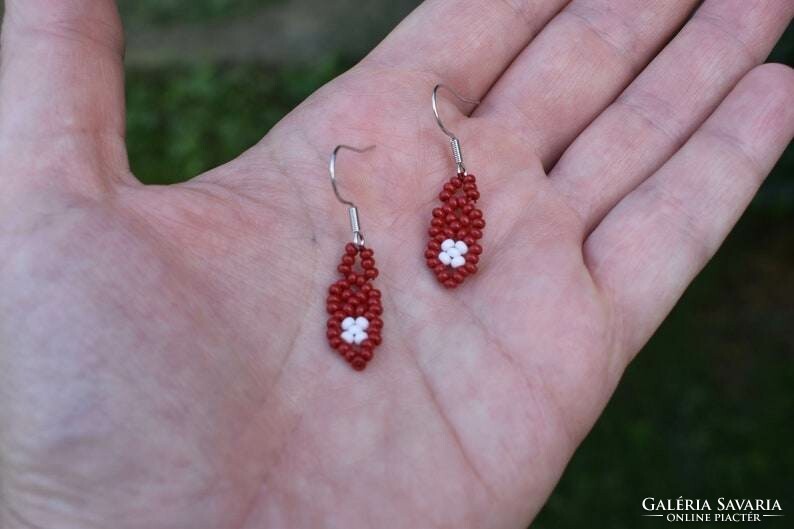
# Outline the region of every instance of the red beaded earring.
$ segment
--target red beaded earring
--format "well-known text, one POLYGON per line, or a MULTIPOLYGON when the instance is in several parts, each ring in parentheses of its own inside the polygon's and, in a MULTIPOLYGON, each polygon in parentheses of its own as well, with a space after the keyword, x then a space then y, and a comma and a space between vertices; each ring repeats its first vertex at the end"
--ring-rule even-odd
POLYGON ((372 283, 379 273, 374 260, 374 251, 364 246, 364 239, 360 227, 358 210, 354 203, 345 199, 341 196, 337 187, 335 166, 338 152, 344 148, 359 153, 371 150, 374 146, 362 149, 341 145, 336 147, 332 154, 329 169, 332 186, 337 199, 347 206, 352 234, 352 242, 346 244, 341 261, 337 268, 340 278, 329 287, 326 306, 329 317, 327 321, 327 338, 330 346, 335 350, 357 371, 362 371, 372 359, 376 348, 381 344, 381 334, 383 326, 382 314, 381 293, 372 283))
POLYGON ((440 283, 447 288, 455 288, 463 283, 467 277, 476 273, 482 249, 479 242, 482 237, 485 224, 483 213, 477 206, 477 202, 480 197, 475 176, 467 173, 464 163, 459 139, 445 127, 439 115, 437 97, 439 89, 444 88, 451 92, 455 97, 466 103, 478 104, 478 101, 465 98, 445 85, 439 84, 433 90, 432 105, 436 121, 443 132, 449 137, 456 166, 456 174, 445 183, 439 195, 440 204, 432 210, 432 220, 428 231, 429 239, 425 252, 427 266, 432 270, 440 283))

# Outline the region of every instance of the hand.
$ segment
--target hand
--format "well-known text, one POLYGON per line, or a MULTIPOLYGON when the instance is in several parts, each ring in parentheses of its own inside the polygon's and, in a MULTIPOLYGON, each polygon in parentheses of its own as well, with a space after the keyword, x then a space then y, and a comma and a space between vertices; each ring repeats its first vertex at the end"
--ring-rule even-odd
POLYGON ((240 158, 179 186, 141 186, 128 169, 124 141, 121 27, 109 0, 7 0, 0 91, 0 212, 0 525, 5 528, 38 527, 78 528, 523 527, 538 513, 575 449, 603 409, 625 368, 720 244, 794 133, 794 72, 783 65, 759 65, 794 14, 791 0, 708 0, 686 21, 697 0, 662 2, 619 0, 427 1, 358 66, 314 94, 240 158), (365 373, 355 373, 329 349, 325 337, 325 296, 349 233, 345 210, 333 197, 326 171, 328 155, 338 143, 379 146, 368 154, 339 157, 340 185, 360 206, 365 236, 376 253, 385 310, 384 343, 365 373), (470 171, 478 176, 487 223, 481 271, 457 291, 442 290, 424 264, 423 247, 435 196, 454 169, 446 141, 430 114, 430 93, 439 81, 483 102, 469 117, 446 100, 441 111, 462 142, 470 171))

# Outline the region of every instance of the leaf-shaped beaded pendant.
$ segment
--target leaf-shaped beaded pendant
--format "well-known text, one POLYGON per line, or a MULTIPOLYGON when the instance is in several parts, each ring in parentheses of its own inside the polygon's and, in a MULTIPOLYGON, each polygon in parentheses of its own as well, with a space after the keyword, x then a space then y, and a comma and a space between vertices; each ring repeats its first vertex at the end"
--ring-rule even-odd
POLYGON ((485 224, 483 213, 477 206, 479 195, 475 176, 461 172, 445 183, 439 195, 440 205, 433 209, 430 227, 428 231, 429 239, 426 247, 425 256, 427 264, 441 284, 448 288, 455 288, 464 282, 468 276, 476 273, 482 248, 479 242, 482 237, 485 224))
POLYGON ((366 247, 348 243, 337 270, 341 277, 330 286, 326 306, 329 317, 327 321, 327 336, 330 346, 335 350, 357 371, 362 371, 373 358, 375 350, 381 343, 381 334, 383 326, 382 314, 381 293, 372 283, 378 275, 378 270, 375 265, 374 252, 366 247))
POLYGON ((440 283, 447 288, 455 288, 463 283, 467 277, 476 273, 483 247, 478 243, 483 236, 485 221, 482 210, 476 206, 480 196, 475 176, 467 173, 464 163, 460 140, 445 126, 440 117, 437 97, 439 90, 443 88, 448 90, 461 101, 477 105, 478 101, 462 97, 458 93, 442 84, 434 86, 432 97, 432 105, 435 118, 440 128, 449 138, 453 156, 456 166, 456 175, 445 182, 438 198, 440 203, 432 212, 432 218, 428 233, 429 238, 424 254, 427 265, 433 272, 440 283))

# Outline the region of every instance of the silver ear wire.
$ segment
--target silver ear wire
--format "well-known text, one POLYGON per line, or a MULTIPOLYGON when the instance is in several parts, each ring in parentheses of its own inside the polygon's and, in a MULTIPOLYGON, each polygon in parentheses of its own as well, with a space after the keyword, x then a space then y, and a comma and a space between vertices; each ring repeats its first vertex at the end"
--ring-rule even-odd
POLYGON ((364 238, 360 226, 358 209, 354 203, 342 197, 337 187, 336 170, 336 161, 339 151, 345 149, 353 151, 357 153, 363 153, 376 148, 373 144, 365 148, 361 149, 345 145, 338 145, 334 150, 331 156, 329 166, 329 172, 333 190, 339 202, 347 206, 349 215, 350 225, 353 237, 353 243, 358 247, 364 246, 364 238))
POLYGON ((459 139, 450 130, 446 128, 441 119, 439 113, 437 98, 438 98, 438 91, 443 88, 450 92, 458 99, 463 102, 478 105, 480 101, 467 98, 462 96, 449 87, 443 84, 439 84, 434 87, 432 97, 432 106, 435 118, 440 128, 450 139, 452 149, 453 157, 456 163, 456 169, 459 174, 465 174, 466 170, 463 161, 462 151, 459 139))

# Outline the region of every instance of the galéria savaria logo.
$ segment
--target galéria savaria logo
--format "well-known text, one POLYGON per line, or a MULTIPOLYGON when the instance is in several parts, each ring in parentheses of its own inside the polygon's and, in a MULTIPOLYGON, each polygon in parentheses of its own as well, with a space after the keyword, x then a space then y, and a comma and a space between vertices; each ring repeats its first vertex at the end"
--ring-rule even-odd
POLYGON ((682 496, 674 499, 659 499, 652 497, 648 497, 642 500, 643 517, 660 518, 668 522, 760 522, 785 516, 780 503, 777 499, 737 499, 720 497, 715 500, 701 499, 687 499, 682 496))

